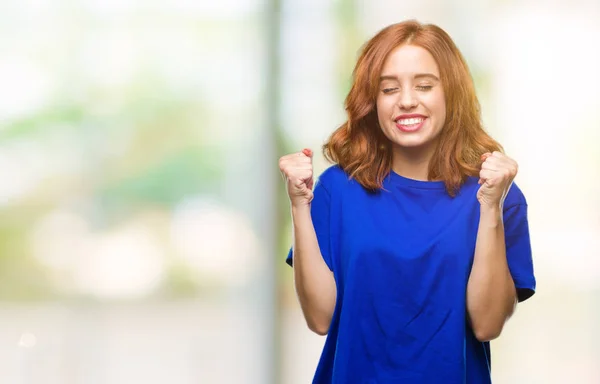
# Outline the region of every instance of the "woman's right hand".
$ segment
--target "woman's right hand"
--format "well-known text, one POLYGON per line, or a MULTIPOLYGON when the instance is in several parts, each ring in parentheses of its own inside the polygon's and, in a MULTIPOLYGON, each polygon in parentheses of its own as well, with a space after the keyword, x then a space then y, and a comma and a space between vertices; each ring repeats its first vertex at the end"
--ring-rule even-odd
POLYGON ((286 155, 280 158, 279 163, 279 167, 286 183, 286 187, 292 207, 297 207, 309 205, 313 198, 313 173, 312 160, 313 152, 309 149, 304 149, 303 151, 286 155))

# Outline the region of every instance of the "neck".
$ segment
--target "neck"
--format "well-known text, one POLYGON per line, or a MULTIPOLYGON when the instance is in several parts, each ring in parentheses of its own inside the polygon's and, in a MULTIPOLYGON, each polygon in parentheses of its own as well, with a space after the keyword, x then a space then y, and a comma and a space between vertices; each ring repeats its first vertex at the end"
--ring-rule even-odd
POLYGON ((423 148, 394 148, 393 151, 392 164, 392 168, 394 172, 404 177, 417 180, 428 181, 429 170, 429 166, 433 153, 431 150, 423 150, 423 148))

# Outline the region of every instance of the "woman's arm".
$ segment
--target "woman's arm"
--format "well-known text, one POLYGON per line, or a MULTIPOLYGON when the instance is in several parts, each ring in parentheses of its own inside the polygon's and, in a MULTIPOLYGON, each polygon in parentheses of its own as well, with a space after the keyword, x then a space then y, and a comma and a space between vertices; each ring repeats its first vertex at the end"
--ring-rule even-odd
MULTIPOLYGON (((286 182, 286 187, 290 200, 292 214, 293 234, 292 262, 296 292, 309 329, 322 336, 328 332, 335 305, 337 293, 334 276, 322 255, 316 233, 311 211, 311 205, 315 196, 313 192, 314 181, 313 176, 312 158, 313 154, 309 148, 302 151, 284 156, 279 160, 279 166, 286 182)), ((316 215, 327 215, 329 194, 325 189, 319 189, 315 202, 320 204, 317 208, 316 215)))
POLYGON ((292 216, 294 240, 293 245, 293 264, 295 288, 305 318, 309 329, 320 335, 327 335, 335 306, 337 291, 334 276, 322 257, 311 217, 310 205, 292 206, 292 216))
POLYGON ((499 336, 506 321, 515 310, 517 299, 515 286, 507 262, 504 229, 502 217, 502 211, 501 207, 493 208, 482 206, 476 243, 474 260, 467 287, 467 310, 473 331, 479 341, 489 341, 499 336))
POLYGON ((489 341, 499 336, 506 321, 514 312, 517 301, 516 289, 508 266, 503 217, 503 204, 518 170, 518 165, 514 160, 499 152, 482 154, 482 163, 479 182, 481 186, 477 193, 477 198, 480 204, 480 218, 476 242, 474 259, 467 287, 467 310, 473 331, 479 341, 489 341))

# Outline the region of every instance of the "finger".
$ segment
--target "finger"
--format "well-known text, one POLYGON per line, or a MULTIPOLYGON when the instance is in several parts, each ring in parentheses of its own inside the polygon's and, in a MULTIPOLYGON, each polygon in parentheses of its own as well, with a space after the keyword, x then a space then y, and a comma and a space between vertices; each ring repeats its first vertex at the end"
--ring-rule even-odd
POLYGON ((304 183, 306 183, 313 178, 313 173, 312 169, 297 169, 293 172, 291 172, 290 177, 290 178, 296 186, 297 185, 304 183))
POLYGON ((312 159, 301 152, 297 152, 297 153, 281 157, 279 161, 279 167, 281 171, 301 166, 304 167, 312 167, 312 159))
POLYGON ((498 160, 505 164, 513 166, 517 166, 517 162, 515 160, 503 153, 498 151, 494 151, 496 152, 493 152, 491 158, 495 160, 498 160))
POLYGON ((495 160, 499 160, 502 164, 506 164, 508 168, 513 169, 518 169, 518 164, 515 160, 501 152, 497 151, 496 151, 492 153, 492 159, 495 160))
POLYGON ((497 158, 497 159, 502 165, 502 166, 510 171, 510 173, 515 175, 518 171, 518 163, 513 159, 505 155, 501 155, 503 156, 497 158))
POLYGON ((486 184, 489 186, 491 186, 495 184, 497 179, 498 179, 499 174, 498 172, 484 169, 482 169, 479 173, 480 181, 479 179, 479 184, 486 184))
MULTIPOLYGON (((487 160, 487 159, 491 157, 492 153, 488 152, 484 153, 480 156, 480 157, 482 164, 482 169, 487 160)), ((478 184, 482 184, 486 181, 480 177, 478 181, 478 184)))
POLYGON ((497 157, 489 156, 482 164, 492 165, 496 167, 498 169, 515 169, 517 166, 515 161, 509 158, 505 157, 497 157))
POLYGON ((511 162, 507 159, 489 158, 482 164, 481 168, 490 171, 496 172, 508 178, 515 177, 518 171, 518 167, 511 162))
POLYGON ((498 163, 499 162, 491 161, 489 158, 488 160, 487 160, 481 165, 481 169, 484 169, 492 171, 499 171, 506 167, 502 167, 502 164, 498 163))
POLYGON ((503 155, 498 155, 500 156, 491 156, 486 159, 486 162, 492 162, 498 164, 504 164, 507 166, 512 166, 516 164, 516 162, 510 158, 503 155))
POLYGON ((303 158, 306 157, 299 153, 293 153, 295 154, 290 154, 283 156, 279 159, 279 166, 280 170, 287 168, 292 164, 296 163, 299 155, 303 158))
POLYGON ((312 170, 312 168, 313 168, 311 163, 301 163, 297 164, 294 164, 292 167, 293 170, 312 170))
POLYGON ((309 161, 310 171, 310 175, 311 176, 304 180, 306 180, 306 185, 308 189, 312 191, 312 190, 314 186, 314 182, 312 170, 312 164, 313 152, 310 148, 306 148, 301 152, 304 154, 309 158, 310 162, 309 161))
POLYGON ((299 190, 302 190, 307 187, 307 183, 304 178, 298 177, 297 176, 288 180, 290 181, 290 182, 293 187, 299 190))

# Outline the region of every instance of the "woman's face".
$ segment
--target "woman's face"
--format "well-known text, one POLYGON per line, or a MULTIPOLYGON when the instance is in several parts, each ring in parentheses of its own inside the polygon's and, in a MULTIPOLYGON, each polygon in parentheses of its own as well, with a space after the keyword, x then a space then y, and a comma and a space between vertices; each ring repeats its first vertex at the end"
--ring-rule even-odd
POLYGON ((403 45, 394 49, 385 60, 382 70, 376 103, 379 124, 384 134, 392 143, 395 149, 424 148, 430 148, 435 142, 444 125, 446 117, 446 109, 444 93, 437 64, 432 56, 426 49, 412 45, 403 45))

